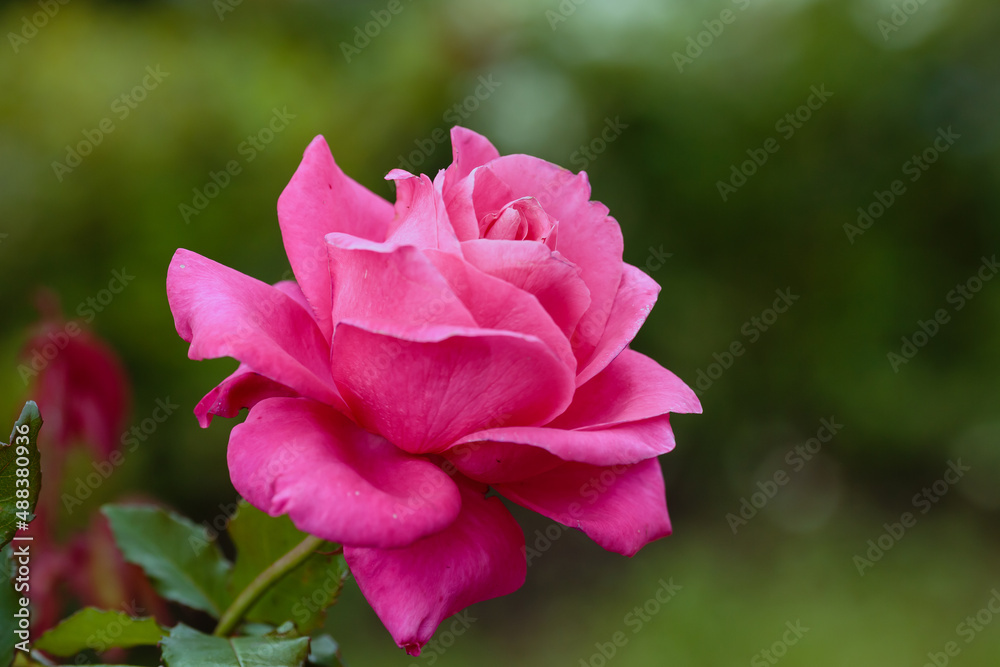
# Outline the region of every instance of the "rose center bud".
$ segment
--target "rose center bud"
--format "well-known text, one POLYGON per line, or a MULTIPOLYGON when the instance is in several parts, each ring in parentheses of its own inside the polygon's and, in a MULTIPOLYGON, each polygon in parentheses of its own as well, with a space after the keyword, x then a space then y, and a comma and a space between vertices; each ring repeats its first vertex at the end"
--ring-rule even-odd
POLYGON ((481 238, 500 240, 525 240, 554 243, 557 224, 543 209, 534 197, 526 197, 510 202, 497 211, 493 211, 483 216, 479 223, 481 238))

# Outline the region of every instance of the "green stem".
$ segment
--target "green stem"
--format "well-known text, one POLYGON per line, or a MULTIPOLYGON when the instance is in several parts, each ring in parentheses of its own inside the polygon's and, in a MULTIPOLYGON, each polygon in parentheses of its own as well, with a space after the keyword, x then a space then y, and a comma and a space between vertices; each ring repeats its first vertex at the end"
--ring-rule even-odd
POLYGON ((317 550, 326 540, 310 535, 263 571, 252 581, 245 588, 222 615, 213 635, 223 637, 229 635, 252 605, 273 585, 288 573, 299 565, 317 550))

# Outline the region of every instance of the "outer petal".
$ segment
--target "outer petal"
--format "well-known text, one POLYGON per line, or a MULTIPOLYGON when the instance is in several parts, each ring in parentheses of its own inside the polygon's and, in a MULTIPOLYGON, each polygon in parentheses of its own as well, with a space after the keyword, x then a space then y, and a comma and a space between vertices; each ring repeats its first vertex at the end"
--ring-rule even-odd
POLYGON ((459 254, 459 243, 448 217, 441 195, 435 188, 431 180, 426 175, 414 176, 403 170, 393 169, 385 179, 395 181, 397 190, 397 201, 395 207, 395 217, 389 227, 387 241, 395 245, 411 245, 421 248, 431 248, 459 254))
POLYGON ((673 373, 649 357, 631 349, 624 349, 596 377, 579 387, 569 408, 548 425, 555 428, 592 428, 640 420, 669 413, 701 413, 701 405, 695 393, 673 373))
POLYGON ((168 299, 179 335, 190 343, 189 358, 200 359, 230 356, 236 358, 260 374, 305 395, 336 406, 344 407, 330 376, 328 344, 310 314, 280 290, 184 249, 178 249, 168 269, 167 286, 168 299))
POLYGON ((483 272, 503 280, 533 295, 568 338, 572 335, 582 315, 590 305, 589 291, 579 274, 579 269, 559 253, 554 253, 541 242, 474 240, 462 243, 462 254, 468 262, 483 272))
POLYGON ((497 491, 513 501, 567 526, 578 528, 607 550, 631 556, 647 543, 670 534, 671 527, 667 511, 662 473, 658 460, 653 458, 631 466, 596 467, 577 463, 568 463, 554 470, 520 482, 494 485, 497 491))
MULTIPOLYGON (((202 428, 208 427, 214 415, 229 418, 236 417, 241 409, 251 407, 261 400, 272 397, 293 397, 298 395, 295 391, 254 372, 251 368, 241 363, 235 372, 202 398, 195 408, 194 412, 202 428)), ((307 312, 311 313, 311 307, 295 281, 280 281, 273 286, 293 299, 307 312)))
POLYGON ((344 555, 362 592, 398 644, 411 655, 417 656, 443 620, 472 604, 511 593, 523 585, 526 575, 523 532, 498 497, 485 498, 482 490, 458 479, 462 495, 462 510, 457 520, 445 530, 400 549, 371 549, 345 548, 344 555))
POLYGON ((544 427, 503 427, 470 434, 457 442, 454 454, 448 455, 462 472, 475 479, 490 483, 517 480, 553 468, 552 461, 539 454, 537 449, 559 459, 599 465, 631 464, 671 451, 675 442, 667 413, 701 412, 701 406, 694 392, 672 373, 644 355, 627 348, 600 374, 576 390, 572 404, 566 411, 544 427))
POLYGON ((297 171, 279 198, 277 208, 285 249, 297 280, 312 307, 321 330, 328 340, 332 332, 329 270, 324 236, 332 232, 341 232, 376 241, 384 241, 387 227, 393 216, 392 205, 345 175, 336 164, 323 137, 318 135, 310 144, 297 171))
POLYGON ((202 398, 195 408, 194 412, 202 428, 208 427, 214 415, 229 418, 236 417, 242 408, 251 408, 263 399, 275 397, 294 397, 298 395, 295 391, 283 385, 253 371, 246 364, 241 364, 235 372, 202 398))
POLYGON ((333 349, 335 382, 362 425, 385 436, 400 448, 413 453, 439 452, 465 434, 504 423, 543 424, 565 410, 573 394, 573 375, 544 342, 534 337, 510 332, 445 326, 428 327, 417 336, 409 329, 384 326, 375 330, 362 323, 341 322, 335 331, 333 349))
MULTIPOLYGON (((477 433, 462 439, 459 443, 442 453, 462 474, 478 482, 491 484, 517 481, 533 477, 563 465, 566 461, 551 453, 542 447, 525 445, 519 441, 505 442, 501 439, 508 429, 497 429, 480 432, 490 435, 498 432, 502 434, 490 440, 480 440, 477 433)), ((528 427, 527 432, 548 430, 528 427)))
POLYGON ((607 366, 633 339, 648 316, 657 298, 660 289, 659 285, 639 269, 629 264, 622 264, 623 271, 620 286, 611 307, 604 331, 586 365, 582 364, 577 380, 578 385, 585 383, 607 366))
POLYGON ((443 529, 454 521, 462 504, 457 487, 441 469, 425 459, 408 456, 380 436, 365 431, 331 407, 303 398, 269 398, 255 405, 245 422, 233 428, 227 457, 234 487, 252 504, 273 516, 287 513, 300 530, 346 545, 387 548, 402 546, 443 529))
POLYGON ((605 329, 621 279, 623 243, 620 227, 602 203, 589 201, 591 191, 586 175, 582 172, 576 175, 551 163, 527 155, 509 155, 490 162, 489 169, 511 188, 513 197, 536 197, 547 213, 560 222, 557 249, 581 269, 581 276, 590 291, 591 305, 582 318, 573 341, 575 352, 582 365, 589 360, 605 329))
POLYGON ((673 449, 675 442, 668 414, 640 421, 625 423, 592 430, 571 430, 543 427, 513 427, 490 429, 471 434, 457 441, 454 448, 460 452, 471 451, 462 460, 454 461, 459 470, 474 479, 490 484, 522 480, 555 467, 553 459, 560 464, 570 461, 601 466, 631 464, 673 449))

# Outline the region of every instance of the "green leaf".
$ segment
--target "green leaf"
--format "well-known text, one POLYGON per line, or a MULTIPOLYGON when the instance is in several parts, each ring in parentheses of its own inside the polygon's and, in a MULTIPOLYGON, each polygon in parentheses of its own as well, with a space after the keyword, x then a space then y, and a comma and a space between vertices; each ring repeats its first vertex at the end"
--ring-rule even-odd
POLYGON ((11 433, 9 444, 0 443, 0 547, 9 543, 19 528, 23 530, 34 517, 34 509, 38 499, 41 482, 41 467, 37 441, 42 422, 37 406, 33 401, 27 401, 11 433), (19 490, 24 497, 18 496, 19 490), (26 474, 18 475, 23 470, 26 474))
MULTIPOLYGON (((315 553, 283 577, 253 605, 245 616, 246 620, 279 625, 288 620, 294 621, 300 634, 305 635, 322 626, 325 609, 334 604, 339 596, 348 570, 342 554, 315 553)), ((230 594, 235 598, 254 578, 306 538, 307 534, 298 530, 287 516, 272 517, 245 502, 240 502, 238 513, 229 525, 229 533, 237 550, 236 560, 229 588, 230 594)), ((334 552, 338 547, 327 543, 321 551, 334 552)))
POLYGON ((311 642, 309 660, 310 663, 319 667, 343 667, 338 644, 329 634, 323 634, 313 637, 311 642))
POLYGON ((218 619, 227 604, 226 583, 231 565, 223 556, 217 545, 207 541, 204 529, 185 518, 152 506, 105 505, 101 510, 108 519, 116 541, 126 560, 142 567, 158 592, 165 598, 207 612, 218 619))
POLYGON ((309 652, 309 639, 305 637, 294 639, 287 639, 264 637, 238 637, 229 639, 202 634, 180 623, 170 631, 170 636, 162 640, 164 664, 168 667, 302 667, 309 652))
POLYGON ((85 608, 62 621, 60 624, 44 633, 34 644, 35 648, 57 656, 65 657, 72 656, 86 649, 90 649, 100 653, 114 647, 125 648, 142 645, 156 645, 165 633, 153 618, 133 618, 122 612, 100 610, 93 608, 85 608))

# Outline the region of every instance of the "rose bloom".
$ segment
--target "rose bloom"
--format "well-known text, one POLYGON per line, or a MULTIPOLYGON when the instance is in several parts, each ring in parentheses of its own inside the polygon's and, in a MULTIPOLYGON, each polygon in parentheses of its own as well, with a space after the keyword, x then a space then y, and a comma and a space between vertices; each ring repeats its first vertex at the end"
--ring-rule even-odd
POLYGON ((168 270, 167 291, 179 335, 190 343, 189 358, 235 357, 241 366, 194 409, 203 427, 216 415, 231 417, 250 407, 246 421, 232 430, 227 457, 234 487, 252 504, 272 515, 288 514, 301 530, 343 545, 345 557, 362 592, 400 646, 416 656, 442 620, 476 602, 513 592, 524 583, 526 570, 524 535, 498 495, 588 535, 603 548, 629 556, 671 531, 658 456, 675 446, 668 413, 701 412, 696 395, 672 373, 628 346, 653 306, 660 287, 650 278, 622 260, 623 234, 605 206, 591 200, 587 177, 527 155, 501 156, 484 137, 457 126, 452 131, 454 162, 433 180, 393 169, 397 200, 394 206, 347 177, 336 164, 324 139, 317 136, 278 202, 279 225, 296 281, 268 285, 184 249, 177 251, 168 270))
POLYGON ((129 410, 130 388, 122 362, 115 351, 77 321, 65 322, 61 315, 57 297, 51 292, 43 291, 36 297, 43 316, 23 350, 19 373, 25 382, 32 382, 30 394, 36 401, 45 422, 41 435, 43 448, 47 451, 49 470, 59 469, 66 449, 82 443, 88 446, 96 459, 103 460, 120 446, 120 439, 129 410))

